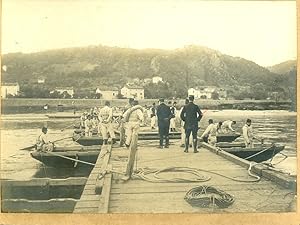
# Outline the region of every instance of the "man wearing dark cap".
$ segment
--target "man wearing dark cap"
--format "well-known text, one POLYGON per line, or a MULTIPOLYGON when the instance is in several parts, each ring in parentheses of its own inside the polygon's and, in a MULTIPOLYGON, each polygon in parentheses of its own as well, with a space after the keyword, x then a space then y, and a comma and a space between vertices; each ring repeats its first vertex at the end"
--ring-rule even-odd
POLYGON ((190 134, 192 133, 193 139, 193 143, 194 153, 198 153, 197 146, 197 140, 198 124, 201 119, 203 115, 200 109, 197 105, 194 104, 194 96, 189 96, 189 104, 185 105, 180 115, 181 119, 185 122, 184 125, 186 135, 185 142, 185 148, 184 152, 188 152, 190 134))
POLYGON ((168 148, 169 146, 169 131, 171 115, 171 111, 169 106, 168 106, 164 103, 164 99, 160 99, 159 102, 160 103, 158 107, 157 108, 157 112, 158 124, 160 140, 159 144, 159 148, 163 148, 163 141, 165 138, 165 148, 168 148))

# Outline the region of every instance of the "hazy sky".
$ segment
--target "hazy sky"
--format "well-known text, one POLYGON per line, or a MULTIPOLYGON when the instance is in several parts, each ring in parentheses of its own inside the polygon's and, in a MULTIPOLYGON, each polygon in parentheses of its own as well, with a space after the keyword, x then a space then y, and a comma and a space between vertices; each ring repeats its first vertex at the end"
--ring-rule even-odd
POLYGON ((230 55, 246 58, 264 66, 272 65, 287 60, 296 58, 296 1, 247 2, 235 1, 216 1, 176 0, 90 0, 2 0, 3 19, 2 24, 2 53, 17 52, 35 52, 49 49, 58 48, 94 45, 103 45, 136 48, 159 48, 168 49, 179 48, 192 44, 206 46, 230 55))

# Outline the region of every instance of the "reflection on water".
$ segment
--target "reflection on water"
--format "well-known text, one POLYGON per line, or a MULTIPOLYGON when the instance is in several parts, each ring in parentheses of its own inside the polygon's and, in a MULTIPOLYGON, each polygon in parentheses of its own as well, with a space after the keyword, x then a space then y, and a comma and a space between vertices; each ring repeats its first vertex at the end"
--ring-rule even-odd
MULTIPOLYGON (((56 143, 60 146, 69 146, 78 145, 71 140, 72 129, 60 130, 69 126, 78 120, 69 119, 57 120, 48 119, 41 116, 28 115, 16 116, 11 115, 2 117, 1 126, 1 161, 2 179, 29 179, 33 177, 39 177, 64 178, 72 176, 87 176, 91 170, 91 167, 81 170, 72 168, 68 169, 59 169, 46 167, 42 163, 30 157, 29 151, 22 151, 18 149, 34 144, 37 136, 40 132, 42 126, 46 125, 49 129, 49 136, 52 141, 66 137, 70 138, 56 143)), ((213 118, 215 122, 229 119, 236 120, 237 124, 235 127, 237 132, 241 132, 241 129, 247 118, 252 119, 253 127, 257 137, 264 138, 265 142, 274 142, 283 144, 286 146, 283 153, 290 157, 275 167, 286 171, 292 174, 296 174, 296 113, 290 113, 286 111, 249 111, 225 110, 223 111, 205 111, 204 116, 200 123, 200 133, 202 133, 207 125, 208 119, 213 118)), ((282 159, 282 155, 277 155, 273 160, 275 163, 282 159)))

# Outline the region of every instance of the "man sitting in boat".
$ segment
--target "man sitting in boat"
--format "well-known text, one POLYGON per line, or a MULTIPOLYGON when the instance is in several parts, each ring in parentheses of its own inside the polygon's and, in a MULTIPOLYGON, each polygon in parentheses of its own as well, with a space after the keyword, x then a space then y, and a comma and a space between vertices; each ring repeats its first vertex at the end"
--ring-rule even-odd
POLYGON ((112 140, 112 143, 116 142, 115 141, 115 134, 113 128, 112 122, 113 112, 111 107, 110 106, 110 102, 108 101, 105 102, 105 107, 103 107, 100 111, 98 116, 99 120, 99 135, 101 132, 103 139, 103 143, 105 146, 108 142, 108 132, 112 140))
POLYGON ((215 146, 217 142, 217 134, 220 133, 221 128, 222 124, 222 122, 215 124, 214 123, 212 119, 209 119, 208 123, 209 123, 208 127, 206 129, 202 135, 201 134, 200 140, 203 140, 204 137, 208 136, 208 144, 215 146))
POLYGON ((53 151, 54 147, 54 144, 48 140, 47 131, 47 127, 43 127, 42 129, 42 133, 38 136, 36 143, 36 150, 39 151, 53 151))
POLYGON ((85 121, 85 136, 90 137, 88 136, 92 136, 93 124, 91 117, 91 115, 87 115, 87 119, 85 121))
POLYGON ((247 119, 245 124, 242 129, 243 133, 244 141, 247 148, 253 148, 254 146, 253 142, 255 138, 253 134, 253 131, 251 123, 251 119, 247 119))
POLYGON ((228 120, 227 120, 223 122, 221 128, 222 133, 236 132, 235 131, 232 127, 232 126, 236 124, 236 121, 228 120))

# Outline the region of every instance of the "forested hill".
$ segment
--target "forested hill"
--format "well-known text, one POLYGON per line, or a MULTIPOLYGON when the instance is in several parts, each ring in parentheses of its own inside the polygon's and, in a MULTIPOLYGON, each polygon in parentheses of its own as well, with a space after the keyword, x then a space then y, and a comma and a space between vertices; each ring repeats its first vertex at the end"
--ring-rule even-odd
POLYGON ((289 60, 284 62, 283 62, 272 66, 267 68, 271 71, 271 72, 279 74, 286 74, 294 70, 295 70, 295 69, 297 65, 297 61, 295 60, 289 60))
POLYGON ((138 78, 143 79, 155 76, 161 76, 163 80, 169 83, 169 87, 175 92, 180 95, 182 94, 186 95, 187 88, 202 85, 213 85, 221 87, 227 86, 238 89, 241 86, 253 86, 258 85, 266 91, 278 90, 277 87, 284 88, 288 86, 285 75, 275 74, 251 61, 242 58, 229 56, 217 51, 205 47, 195 46, 187 46, 183 48, 172 50, 146 49, 142 50, 115 47, 95 46, 90 47, 62 49, 46 51, 37 53, 26 54, 16 53, 3 55, 2 60, 2 65, 6 65, 6 71, 2 75, 2 81, 7 82, 16 82, 28 84, 36 82, 37 78, 42 76, 46 79, 46 83, 49 87, 60 86, 72 86, 76 88, 95 87, 103 85, 110 86, 122 86, 129 80, 133 78, 138 78))

